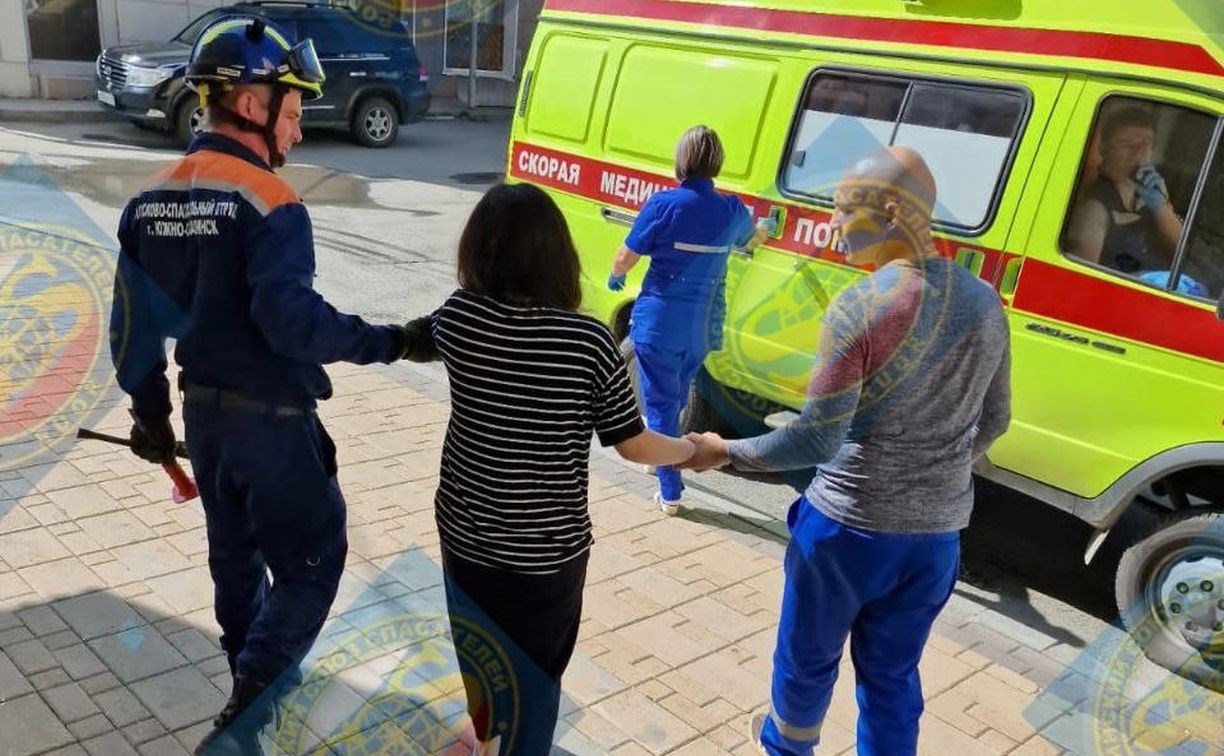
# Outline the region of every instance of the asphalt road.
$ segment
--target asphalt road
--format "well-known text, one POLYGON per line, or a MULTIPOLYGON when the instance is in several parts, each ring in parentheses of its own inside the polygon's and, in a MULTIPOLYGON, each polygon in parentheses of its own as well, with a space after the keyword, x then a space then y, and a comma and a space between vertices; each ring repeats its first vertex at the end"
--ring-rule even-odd
MULTIPOLYGON (((294 149, 284 174, 298 190, 311 210, 317 245, 318 289, 339 308, 378 322, 398 322, 432 310, 454 287, 454 250, 466 216, 487 187, 504 171, 508 120, 496 119, 487 122, 435 121, 405 126, 397 144, 386 150, 365 150, 338 133, 308 133, 306 142, 294 149)), ((1112 571, 1125 536, 1146 525, 1142 516, 1127 518, 1089 569, 1080 560, 1090 532, 1082 523, 1031 500, 982 483, 972 526, 965 535, 961 595, 1078 646, 1090 642, 1113 616, 1112 571)), ((122 206, 148 176, 180 154, 168 138, 121 122, 74 124, 6 124, 0 127, 0 164, 9 165, 23 156, 38 165, 107 234, 113 234, 122 206)), ((780 519, 797 493, 782 480, 711 473, 690 478, 690 485, 780 519)))

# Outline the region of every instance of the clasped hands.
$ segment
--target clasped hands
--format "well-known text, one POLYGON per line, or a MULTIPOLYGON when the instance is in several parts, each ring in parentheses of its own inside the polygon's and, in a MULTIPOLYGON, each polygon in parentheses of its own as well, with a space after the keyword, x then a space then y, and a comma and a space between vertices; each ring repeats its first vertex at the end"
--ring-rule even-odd
POLYGON ((689 433, 684 437, 694 444, 695 449, 693 455, 687 460, 675 466, 677 469, 701 472, 726 466, 730 461, 727 441, 716 433, 708 432, 704 433, 689 433))

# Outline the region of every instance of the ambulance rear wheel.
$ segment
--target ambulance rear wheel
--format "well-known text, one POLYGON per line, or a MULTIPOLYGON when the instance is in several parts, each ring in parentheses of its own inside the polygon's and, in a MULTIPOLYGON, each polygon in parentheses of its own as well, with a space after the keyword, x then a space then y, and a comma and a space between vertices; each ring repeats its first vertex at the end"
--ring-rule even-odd
POLYGON ((1135 641, 1152 661, 1186 678, 1224 691, 1224 513, 1182 514, 1164 521, 1124 552, 1119 564, 1115 581, 1116 600, 1123 623, 1135 641))

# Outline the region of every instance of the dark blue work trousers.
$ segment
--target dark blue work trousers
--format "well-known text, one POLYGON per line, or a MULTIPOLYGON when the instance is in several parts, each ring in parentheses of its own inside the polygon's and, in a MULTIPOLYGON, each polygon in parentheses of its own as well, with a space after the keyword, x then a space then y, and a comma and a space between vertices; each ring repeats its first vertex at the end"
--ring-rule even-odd
POLYGON ((954 589, 959 563, 959 533, 897 534, 866 531, 841 525, 801 498, 793 504, 787 518, 792 535, 784 561, 785 581, 772 680, 772 708, 760 738, 770 756, 787 756, 812 754, 831 700, 845 641, 850 638, 858 707, 857 750, 861 756, 905 756, 916 752, 919 720, 923 707, 918 665, 933 623, 954 589))
POLYGON ((210 401, 188 401, 184 405, 186 438, 206 517, 210 568, 215 590, 215 614, 222 631, 221 644, 235 673, 269 684, 297 681, 297 667, 317 637, 335 597, 347 555, 346 506, 336 480, 335 447, 313 411, 287 418, 269 413, 221 409, 210 401))

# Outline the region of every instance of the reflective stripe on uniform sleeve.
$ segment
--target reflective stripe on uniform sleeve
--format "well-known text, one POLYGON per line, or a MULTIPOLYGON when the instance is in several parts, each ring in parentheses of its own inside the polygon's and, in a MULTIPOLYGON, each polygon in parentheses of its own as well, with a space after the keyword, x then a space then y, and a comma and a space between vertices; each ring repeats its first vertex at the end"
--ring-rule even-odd
POLYGON ((805 743, 814 743, 819 741, 822 723, 807 727, 796 726, 788 723, 771 707, 770 718, 781 735, 789 740, 805 743))
POLYGON ((673 245, 676 250, 687 252, 709 254, 728 254, 731 250, 731 246, 718 246, 695 244, 677 242, 673 245))

